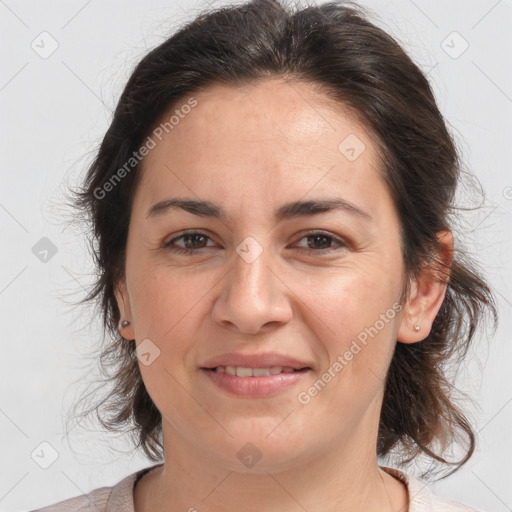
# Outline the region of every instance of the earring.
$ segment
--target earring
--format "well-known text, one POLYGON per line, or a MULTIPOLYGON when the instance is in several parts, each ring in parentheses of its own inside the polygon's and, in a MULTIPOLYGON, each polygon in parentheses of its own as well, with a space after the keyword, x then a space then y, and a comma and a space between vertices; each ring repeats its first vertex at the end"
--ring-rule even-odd
POLYGON ((132 341, 134 340, 129 340, 125 338, 124 337, 120 331, 121 331, 121 329, 130 325, 130 322, 126 320, 120 322, 119 327, 118 329, 123 339, 124 339, 127 341, 132 341))
POLYGON ((131 324, 130 323, 130 322, 126 320, 125 320, 121 322, 120 321, 120 325, 119 329, 126 327, 131 324))
POLYGON ((420 326, 418 325, 417 324, 414 328, 417 333, 420 329, 420 326))

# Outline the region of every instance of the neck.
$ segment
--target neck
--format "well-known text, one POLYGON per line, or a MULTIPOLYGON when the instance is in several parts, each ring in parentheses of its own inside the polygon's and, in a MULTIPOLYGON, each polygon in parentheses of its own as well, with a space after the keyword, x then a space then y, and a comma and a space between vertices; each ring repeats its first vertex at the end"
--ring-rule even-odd
POLYGON ((135 512, 166 512, 199 510, 205 512, 222 510, 226 512, 251 509, 289 511, 306 510, 310 512, 330 512, 348 510, 389 512, 393 510, 407 511, 408 496, 404 485, 386 473, 379 469, 375 451, 358 443, 351 442, 341 446, 339 450, 326 452, 293 467, 277 471, 262 469, 257 472, 239 472, 222 466, 198 452, 196 448, 182 441, 166 446, 166 453, 172 454, 161 467, 155 469, 142 478, 136 488, 135 499, 135 512))

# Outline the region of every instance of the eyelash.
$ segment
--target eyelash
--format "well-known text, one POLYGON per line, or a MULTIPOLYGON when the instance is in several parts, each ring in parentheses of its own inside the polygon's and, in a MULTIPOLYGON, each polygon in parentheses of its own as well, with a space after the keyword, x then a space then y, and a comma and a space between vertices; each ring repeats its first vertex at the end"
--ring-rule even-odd
MULTIPOLYGON (((329 239, 341 246, 337 248, 316 249, 299 248, 299 252, 310 254, 313 253, 329 253, 333 251, 348 247, 348 245, 343 241, 331 235, 317 231, 312 231, 304 234, 300 239, 316 236, 321 236, 327 239, 329 239)), ((207 235, 198 231, 193 231, 191 232, 186 232, 164 244, 163 247, 179 254, 191 255, 199 253, 202 249, 206 249, 207 247, 196 249, 185 248, 173 245, 175 241, 179 240, 186 236, 191 236, 200 235, 206 237, 209 241, 211 238, 207 235)))

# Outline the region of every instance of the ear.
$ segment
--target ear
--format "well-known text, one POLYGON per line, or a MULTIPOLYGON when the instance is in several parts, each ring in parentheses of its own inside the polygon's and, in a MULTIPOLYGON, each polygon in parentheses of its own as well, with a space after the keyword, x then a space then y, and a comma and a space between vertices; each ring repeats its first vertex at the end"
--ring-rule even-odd
POLYGON ((118 330, 125 339, 131 340, 135 339, 133 320, 129 296, 126 284, 125 278, 122 278, 115 287, 114 292, 120 313, 120 323, 126 319, 129 323, 126 327, 122 327, 119 324, 118 330))
POLYGON ((452 261, 454 248, 453 237, 450 231, 444 230, 436 234, 439 243, 438 260, 448 266, 440 268, 436 265, 426 265, 421 271, 416 281, 412 284, 410 293, 405 306, 397 336, 397 341, 408 344, 418 342, 426 338, 429 334, 437 314, 445 297, 447 285, 439 280, 441 274, 444 280, 448 280, 449 270, 452 261), (419 331, 414 330, 416 325, 420 327, 419 331))

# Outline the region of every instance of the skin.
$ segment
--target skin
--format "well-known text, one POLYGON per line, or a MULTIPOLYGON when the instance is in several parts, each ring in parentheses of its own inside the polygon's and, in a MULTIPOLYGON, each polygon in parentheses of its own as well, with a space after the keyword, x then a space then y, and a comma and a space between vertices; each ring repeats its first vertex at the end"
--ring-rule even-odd
MULTIPOLYGON (((362 510, 407 510, 408 495, 405 486, 378 466, 375 448, 386 373, 396 342, 414 343, 426 338, 447 291, 427 267, 413 285, 404 306, 307 405, 299 402, 296 394, 309 388, 349 348, 358 335, 398 303, 406 275, 401 254, 399 219, 390 195, 380 175, 375 143, 370 132, 349 112, 306 83, 269 79, 246 87, 211 85, 194 95, 198 103, 144 158, 142 179, 135 194, 127 244, 126 275, 115 290, 122 318, 131 323, 120 332, 138 344, 149 338, 161 352, 150 365, 138 364, 147 390, 161 414, 166 463, 144 476, 135 489, 135 512, 193 510, 209 511, 254 510, 307 511, 362 510), (305 361, 314 369, 299 384, 268 398, 235 398, 215 386, 198 369, 207 358, 235 351, 250 353, 274 351, 305 361), (349 201, 372 216, 369 221, 341 210, 275 222, 272 211, 288 201, 336 197, 349 201), (145 218, 150 207, 159 201, 179 197, 206 200, 220 204, 230 216, 227 221, 197 215, 177 209, 152 219, 145 218), (208 236, 188 242, 196 254, 180 254, 162 246, 191 228, 208 236), (355 134, 367 148, 352 162, 337 149, 348 134, 355 134), (253 237, 261 246, 262 253, 250 264, 235 251, 246 237, 253 237), (250 441, 263 456, 252 468, 244 466, 236 453, 250 441), (318 230, 332 239, 304 238, 306 230, 318 230)), ((441 260, 450 265, 454 242, 450 232, 440 232, 441 260)), ((175 247, 187 247, 183 238, 174 241, 175 247)))

